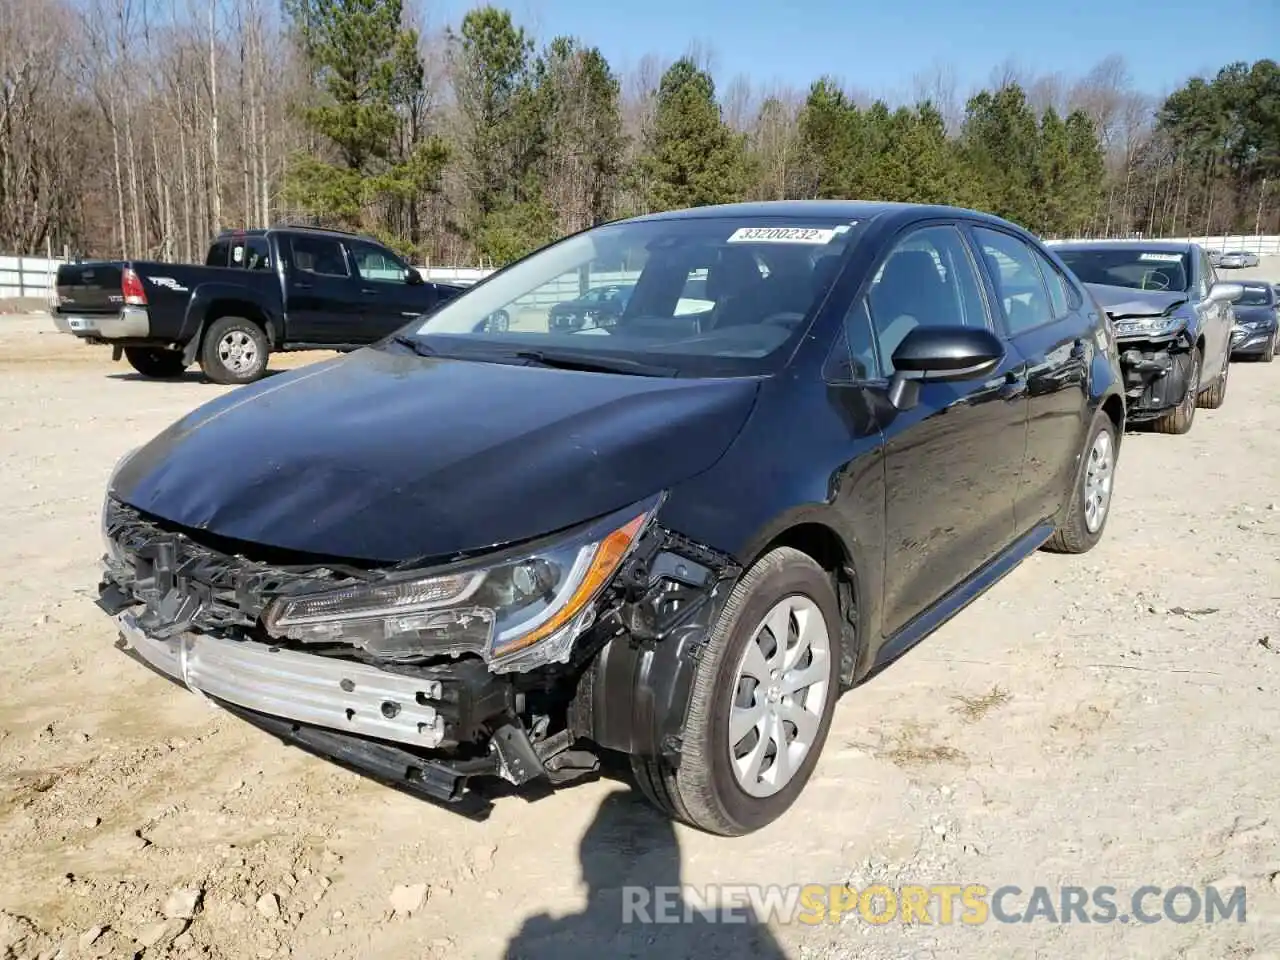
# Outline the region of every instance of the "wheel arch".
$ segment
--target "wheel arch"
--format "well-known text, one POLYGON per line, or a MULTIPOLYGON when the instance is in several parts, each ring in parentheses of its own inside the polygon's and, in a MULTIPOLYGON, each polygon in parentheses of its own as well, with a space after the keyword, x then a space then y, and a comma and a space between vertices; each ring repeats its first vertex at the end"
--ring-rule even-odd
POLYGON ((184 356, 189 365, 200 352, 206 331, 218 319, 228 316, 242 317, 256 324, 263 331, 270 349, 274 351, 283 339, 283 326, 279 317, 253 296, 247 296, 245 288, 221 284, 209 284, 197 288, 188 305, 184 328, 193 332, 185 346, 184 356))
POLYGON ((1100 406, 1102 410, 1109 417, 1116 429, 1116 445, 1119 446, 1124 435, 1126 419, 1126 408, 1122 397, 1117 393, 1113 392, 1104 397, 1100 406))
POLYGON ((839 532, 821 513, 807 510, 777 522, 757 538, 744 566, 746 570, 771 551, 783 547, 789 547, 807 555, 826 571, 831 578, 842 616, 840 681, 843 688, 852 687, 856 666, 859 662, 865 635, 864 619, 861 615, 865 601, 865 582, 862 574, 867 568, 857 555, 856 543, 839 532))
POLYGON ((260 306, 251 300, 233 297, 221 297, 210 302, 203 319, 202 334, 215 322, 224 317, 234 317, 246 319, 259 327, 267 338, 269 344, 274 348, 276 344, 276 339, 271 322, 260 306))

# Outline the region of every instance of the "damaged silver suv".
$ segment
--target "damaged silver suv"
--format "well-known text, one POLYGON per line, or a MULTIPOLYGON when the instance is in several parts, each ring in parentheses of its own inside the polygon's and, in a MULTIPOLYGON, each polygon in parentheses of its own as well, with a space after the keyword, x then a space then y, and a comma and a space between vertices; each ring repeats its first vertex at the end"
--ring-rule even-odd
POLYGON ((1218 409, 1225 403, 1229 377, 1234 316, 1231 304, 1244 293, 1241 285, 1220 281, 1207 253, 1198 244, 1176 241, 1078 241, 1054 244, 1054 251, 1085 285, 1114 322, 1125 380, 1128 423, 1148 425, 1162 434, 1185 434, 1191 430, 1197 408, 1218 409))
POLYGON ((1018 226, 970 210, 916 205, 813 201, 707 207, 606 224, 566 238, 515 263, 377 345, 228 392, 181 419, 115 467, 102 513, 106 553, 98 604, 117 620, 127 649, 162 673, 281 738, 407 790, 484 814, 487 777, 522 785, 558 785, 621 758, 649 799, 673 816, 717 834, 744 834, 777 819, 798 797, 818 761, 839 694, 902 655, 1038 548, 1083 553, 1104 535, 1126 414, 1115 344, 1103 315, 1054 255, 1018 226), (549 324, 553 307, 601 285, 627 283, 633 292, 607 323, 549 324), (484 319, 502 309, 511 319, 498 329, 484 319))

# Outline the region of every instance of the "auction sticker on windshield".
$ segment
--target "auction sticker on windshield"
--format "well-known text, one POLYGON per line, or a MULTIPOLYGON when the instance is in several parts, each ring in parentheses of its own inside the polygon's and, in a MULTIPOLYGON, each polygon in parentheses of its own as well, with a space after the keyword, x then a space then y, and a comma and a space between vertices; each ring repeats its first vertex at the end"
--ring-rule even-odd
POLYGON ((1139 258, 1140 261, 1149 262, 1178 262, 1182 259, 1182 254, 1172 253, 1142 253, 1139 258))
POLYGON ((735 242, 796 243, 821 245, 829 242, 837 235, 837 230, 832 228, 780 227, 744 227, 737 230, 729 236, 727 242, 735 242))

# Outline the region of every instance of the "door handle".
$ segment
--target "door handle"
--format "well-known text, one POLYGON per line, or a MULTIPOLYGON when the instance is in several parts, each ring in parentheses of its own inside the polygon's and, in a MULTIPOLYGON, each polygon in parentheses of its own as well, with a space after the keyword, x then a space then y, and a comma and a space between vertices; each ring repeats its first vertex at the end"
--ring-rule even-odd
POLYGON ((1007 373, 1004 381, 998 389, 998 395, 1004 400, 1014 400, 1027 394, 1028 386, 1027 380, 1021 374, 1007 373))
POLYGON ((376 288, 362 288, 361 293, 373 295, 379 292, 376 288))
POLYGON ((293 285, 294 285, 295 289, 302 289, 307 290, 312 289, 312 284, 308 282, 295 281, 293 285))

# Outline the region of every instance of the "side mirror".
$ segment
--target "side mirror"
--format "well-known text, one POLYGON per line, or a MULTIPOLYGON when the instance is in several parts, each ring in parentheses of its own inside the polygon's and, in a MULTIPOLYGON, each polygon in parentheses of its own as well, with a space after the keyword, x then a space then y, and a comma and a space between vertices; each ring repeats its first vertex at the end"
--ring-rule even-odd
POLYGON ((1212 302, 1233 302, 1239 299, 1244 293, 1244 288, 1242 284, 1231 282, 1218 282, 1209 290, 1208 299, 1212 302))
POLYGON ((424 285, 425 281, 420 272, 415 267, 409 267, 406 272, 405 278, 405 282, 409 285, 413 286, 424 285))
POLYGON ((918 384, 923 381, 951 381, 973 379, 987 375, 997 367, 1005 355, 1004 344, 988 329, 948 326, 916 326, 905 336, 893 353, 892 361, 895 372, 890 384, 890 400, 898 409, 905 410, 914 405, 918 392, 918 384))

